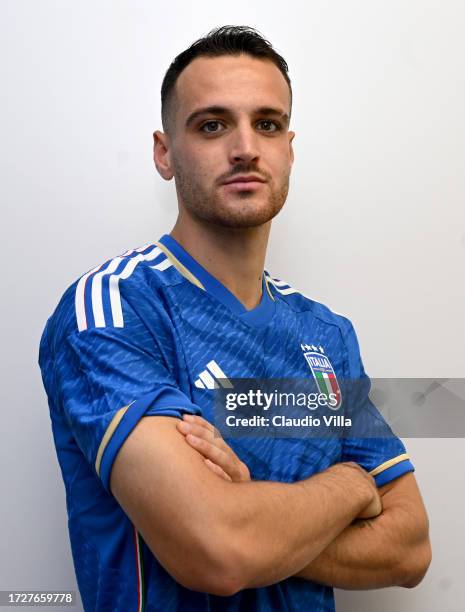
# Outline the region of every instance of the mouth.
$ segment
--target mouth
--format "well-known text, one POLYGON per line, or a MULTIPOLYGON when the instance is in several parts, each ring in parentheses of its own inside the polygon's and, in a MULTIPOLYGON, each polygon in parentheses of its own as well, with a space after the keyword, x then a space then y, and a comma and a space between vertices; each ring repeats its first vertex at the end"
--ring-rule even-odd
POLYGON ((265 183, 265 180, 260 177, 256 175, 251 175, 247 176, 236 176, 222 184, 227 189, 231 191, 238 191, 253 190, 257 189, 265 183))

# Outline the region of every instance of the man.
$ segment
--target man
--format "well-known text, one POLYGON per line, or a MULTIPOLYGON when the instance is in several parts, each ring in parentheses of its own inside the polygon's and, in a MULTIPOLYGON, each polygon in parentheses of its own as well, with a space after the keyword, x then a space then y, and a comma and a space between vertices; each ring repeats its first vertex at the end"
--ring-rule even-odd
POLYGON ((162 84, 162 117, 164 132, 154 133, 154 162, 164 180, 175 178, 179 215, 173 230, 155 242, 127 252, 86 273, 67 290, 43 332, 39 359, 50 408, 54 438, 66 489, 71 544, 79 588, 86 610, 334 610, 332 586, 361 589, 396 585, 414 587, 424 576, 431 557, 426 514, 405 448, 376 413, 372 420, 380 437, 315 439, 274 437, 222 439, 213 432, 213 388, 235 378, 318 378, 306 358, 315 348, 331 375, 368 382, 360 357, 356 336, 349 320, 310 299, 263 269, 271 222, 286 201, 292 163, 291 90, 286 63, 257 32, 249 28, 228 26, 215 30, 179 55, 171 65, 162 84))

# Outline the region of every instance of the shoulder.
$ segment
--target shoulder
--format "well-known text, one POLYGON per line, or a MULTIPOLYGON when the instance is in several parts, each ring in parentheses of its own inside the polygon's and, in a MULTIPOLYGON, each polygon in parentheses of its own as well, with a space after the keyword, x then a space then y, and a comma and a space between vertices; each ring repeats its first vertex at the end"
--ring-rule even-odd
POLYGON ((154 242, 128 251, 106 260, 83 274, 67 288, 47 324, 55 332, 60 331, 61 336, 93 329, 112 328, 116 329, 125 327, 134 315, 134 306, 149 294, 154 297, 158 294, 157 290, 164 286, 180 282, 180 276, 162 249, 154 242))
POLYGON ((298 312, 308 312, 323 323, 337 327, 340 331, 343 337, 346 338, 355 332, 351 320, 346 316, 336 311, 325 304, 317 301, 307 295, 286 281, 272 276, 269 272, 265 271, 265 276, 272 293, 280 299, 286 302, 291 309, 298 312))
POLYGON ((308 314, 319 322, 319 326, 323 328, 323 334, 329 334, 334 337, 334 333, 342 341, 343 353, 347 358, 351 375, 355 377, 360 377, 363 372, 363 365, 361 364, 360 349, 357 336, 352 321, 346 316, 334 310, 328 306, 309 297, 285 281, 268 275, 267 282, 276 296, 287 303, 287 305, 295 311, 308 314))

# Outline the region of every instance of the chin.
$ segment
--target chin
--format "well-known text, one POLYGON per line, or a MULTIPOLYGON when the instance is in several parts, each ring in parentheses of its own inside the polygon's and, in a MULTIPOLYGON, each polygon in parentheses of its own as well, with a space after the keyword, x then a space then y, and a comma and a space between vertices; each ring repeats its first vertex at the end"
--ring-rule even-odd
POLYGON ((274 208, 267 206, 266 208, 258 207, 254 210, 243 205, 239 208, 217 209, 214 215, 208 215, 210 221, 218 225, 234 228, 238 228, 257 227, 269 222, 278 214, 282 207, 274 208))
POLYGON ((279 213, 285 202, 287 195, 287 187, 267 197, 253 193, 248 190, 240 191, 225 197, 218 197, 218 195, 195 193, 183 198, 185 207, 189 210, 190 214, 200 220, 217 226, 233 228, 246 228, 257 227, 269 222, 279 213))

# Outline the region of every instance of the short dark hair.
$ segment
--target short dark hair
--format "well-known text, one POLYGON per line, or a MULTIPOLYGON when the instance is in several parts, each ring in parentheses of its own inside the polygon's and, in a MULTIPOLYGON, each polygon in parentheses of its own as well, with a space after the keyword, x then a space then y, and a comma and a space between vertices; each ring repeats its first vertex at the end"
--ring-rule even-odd
POLYGON ((253 57, 269 60, 275 64, 281 72, 289 86, 292 107, 292 92, 291 83, 288 73, 288 66, 283 57, 274 50, 270 42, 263 37, 258 31, 251 27, 226 25, 213 29, 205 36, 197 40, 175 58, 169 67, 163 79, 161 90, 161 109, 163 129, 167 132, 171 131, 174 112, 174 90, 177 79, 181 73, 195 58, 203 56, 216 57, 227 55, 234 55, 247 54, 253 57))

